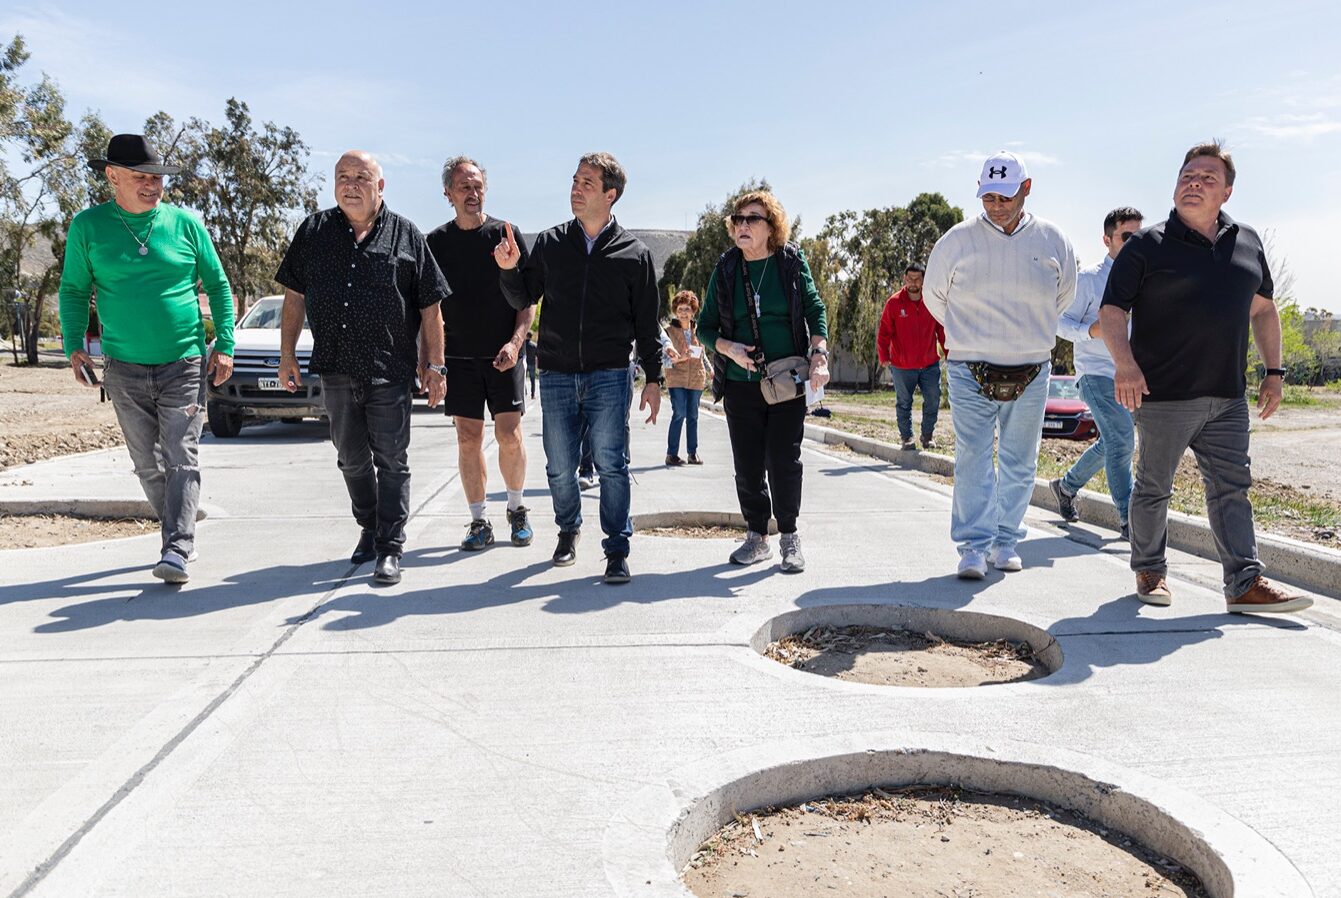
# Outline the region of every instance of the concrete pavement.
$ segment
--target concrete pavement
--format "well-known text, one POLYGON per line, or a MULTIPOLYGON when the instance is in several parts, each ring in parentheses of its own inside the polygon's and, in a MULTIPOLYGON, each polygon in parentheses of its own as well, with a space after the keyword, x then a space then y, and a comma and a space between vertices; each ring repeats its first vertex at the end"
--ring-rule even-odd
MULTIPOLYGON (((358 534, 321 425, 249 427, 239 439, 203 441, 205 519, 190 584, 179 590, 151 579, 156 536, 0 555, 0 896, 424 895, 609 896, 629 893, 618 871, 640 859, 607 856, 639 795, 723 758, 742 770, 788 746, 876 732, 874 750, 963 743, 1030 745, 1033 759, 1058 747, 1058 765, 1077 755, 1196 800, 1270 843, 1318 896, 1341 898, 1341 697, 1341 601, 1319 596, 1313 611, 1281 619, 1224 615, 1217 565, 1182 555, 1173 562, 1174 606, 1160 610, 1136 602, 1122 545, 1098 528, 1059 530, 1055 514, 1031 509, 1023 572, 974 583, 955 580, 946 484, 881 461, 808 448, 801 532, 809 566, 800 576, 726 564, 733 542, 634 536, 630 586, 603 586, 595 493, 583 494, 586 523, 576 566, 556 570, 548 563, 556 532, 546 490, 537 411, 526 418, 534 546, 457 552, 467 519, 455 472, 455 431, 441 414, 417 412, 411 449, 414 500, 402 584, 378 589, 346 560, 358 534), (770 618, 805 606, 878 602, 1004 614, 1049 631, 1064 650, 1064 666, 1045 680, 981 689, 892 689, 832 682, 772 665, 749 649, 749 636, 770 618)), ((633 412, 634 512, 736 512, 725 426, 707 414, 701 419, 703 468, 663 469, 665 422, 646 427, 633 412)), ((0 474, 0 499, 141 498, 123 449, 45 462, 0 474)), ((505 535, 502 488, 489 442, 492 519, 505 535)))

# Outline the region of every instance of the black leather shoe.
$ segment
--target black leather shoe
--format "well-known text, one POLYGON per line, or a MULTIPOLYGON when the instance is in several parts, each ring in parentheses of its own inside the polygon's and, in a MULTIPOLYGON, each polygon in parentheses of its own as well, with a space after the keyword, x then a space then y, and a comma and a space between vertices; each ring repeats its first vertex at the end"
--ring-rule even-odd
POLYGON ((401 576, 399 561, 399 557, 394 555, 382 555, 378 557, 373 577, 374 582, 382 584, 394 584, 400 582, 401 576))
POLYGON ((576 547, 580 538, 580 531, 560 532, 557 545, 553 555, 553 563, 557 566, 570 566, 576 561, 576 547))
POLYGON ((625 584, 631 581, 631 575, 627 563, 626 557, 622 555, 606 555, 607 563, 603 579, 606 584, 625 584))
POLYGON ((350 558, 350 562, 355 565, 360 565, 367 562, 374 561, 377 557, 374 532, 365 530, 361 534, 359 541, 350 558))

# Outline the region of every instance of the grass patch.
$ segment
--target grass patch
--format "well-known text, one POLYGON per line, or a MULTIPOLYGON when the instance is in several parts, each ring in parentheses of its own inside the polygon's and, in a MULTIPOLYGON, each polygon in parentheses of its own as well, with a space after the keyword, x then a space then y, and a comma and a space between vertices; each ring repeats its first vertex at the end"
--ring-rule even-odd
MULTIPOLYGON (((1257 526, 1262 530, 1317 544, 1341 548, 1341 504, 1290 485, 1267 480, 1257 480, 1249 492, 1257 526)), ((1205 489, 1195 462, 1190 456, 1183 459, 1176 474, 1170 509, 1195 516, 1206 516, 1205 489)), ((861 436, 898 445, 899 437, 890 401, 890 417, 835 411, 828 426, 861 436)), ((1046 479, 1060 478, 1093 441, 1042 439, 1036 476, 1046 479)), ((954 434, 943 417, 936 432, 936 452, 954 455, 954 434)), ((1086 486, 1090 490, 1107 495, 1111 492, 1103 469, 1086 486)), ((1319 405, 1327 399, 1317 399, 1319 405)))

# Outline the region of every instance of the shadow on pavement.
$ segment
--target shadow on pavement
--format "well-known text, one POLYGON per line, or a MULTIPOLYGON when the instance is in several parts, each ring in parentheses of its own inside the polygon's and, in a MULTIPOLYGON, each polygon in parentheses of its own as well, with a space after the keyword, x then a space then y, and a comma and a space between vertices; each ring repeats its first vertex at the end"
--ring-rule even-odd
MULTIPOLYGON (((366 629, 387 625, 405 617, 465 613, 524 602, 543 601, 542 611, 555 614, 584 614, 608 610, 622 604, 647 604, 689 598, 698 599, 733 598, 739 589, 772 575, 785 576, 775 568, 744 569, 728 564, 670 573, 638 573, 636 558, 632 559, 633 581, 625 585, 605 585, 594 567, 588 575, 563 581, 529 584, 525 582, 553 567, 548 559, 499 574, 483 582, 428 589, 391 595, 372 590, 342 595, 324 604, 311 615, 310 619, 345 611, 347 616, 328 619, 322 628, 333 631, 366 629)), ((407 571, 422 564, 423 559, 413 552, 406 555, 402 565, 407 571)), ((589 559, 580 559, 579 564, 592 564, 589 559)), ((453 560, 446 557, 434 565, 453 560)))

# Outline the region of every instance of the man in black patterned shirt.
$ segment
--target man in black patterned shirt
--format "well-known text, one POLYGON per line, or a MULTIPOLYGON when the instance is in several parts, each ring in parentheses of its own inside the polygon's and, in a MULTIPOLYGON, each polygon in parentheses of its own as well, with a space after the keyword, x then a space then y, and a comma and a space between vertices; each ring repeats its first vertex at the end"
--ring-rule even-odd
POLYGON ((331 433, 361 535, 350 561, 356 565, 376 559, 375 582, 397 583, 409 509, 408 450, 413 387, 416 376, 427 388, 431 408, 446 394, 441 303, 451 292, 416 225, 386 208, 382 200, 385 183, 380 165, 368 152, 350 151, 341 156, 334 173, 337 207, 312 214, 298 228, 274 279, 286 288, 281 333, 280 382, 293 392, 303 382, 295 351, 305 316, 310 320, 314 343, 309 370, 321 375, 331 433))

